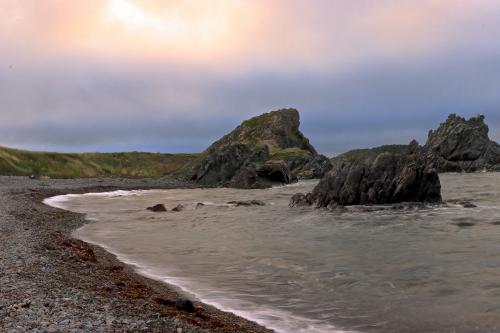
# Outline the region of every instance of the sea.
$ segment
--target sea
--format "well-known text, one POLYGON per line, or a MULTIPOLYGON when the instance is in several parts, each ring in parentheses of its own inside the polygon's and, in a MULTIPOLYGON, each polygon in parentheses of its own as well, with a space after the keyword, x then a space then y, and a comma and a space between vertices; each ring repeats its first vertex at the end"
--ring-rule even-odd
POLYGON ((243 317, 280 332, 500 332, 500 173, 440 174, 444 204, 419 206, 352 206, 343 210, 331 211, 309 207, 292 208, 288 206, 291 196, 298 192, 306 193, 312 190, 318 181, 303 181, 291 185, 255 190, 244 190, 223 188, 128 191, 63 195, 46 199, 45 204, 86 215, 89 223, 74 231, 74 237, 102 247, 136 269, 138 273, 173 286, 189 297, 243 317), (264 206, 237 206, 230 201, 261 200, 264 206), (168 212, 152 212, 145 208, 157 204, 165 204, 168 212), (180 204, 185 208, 179 213, 170 210, 180 204))

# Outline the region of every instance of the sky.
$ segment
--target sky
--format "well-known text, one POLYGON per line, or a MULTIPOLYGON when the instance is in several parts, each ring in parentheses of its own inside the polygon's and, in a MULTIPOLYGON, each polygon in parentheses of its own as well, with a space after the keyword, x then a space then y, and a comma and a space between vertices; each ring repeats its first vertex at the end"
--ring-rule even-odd
POLYGON ((395 143, 409 143, 413 138, 424 144, 429 129, 436 128, 451 112, 466 117, 485 114, 491 138, 500 142, 500 3, 495 0, 100 0, 0 0, 0 146, 55 151, 118 151, 199 152, 247 118, 276 109, 294 107, 301 112, 301 129, 318 151, 330 155, 353 149, 395 143))

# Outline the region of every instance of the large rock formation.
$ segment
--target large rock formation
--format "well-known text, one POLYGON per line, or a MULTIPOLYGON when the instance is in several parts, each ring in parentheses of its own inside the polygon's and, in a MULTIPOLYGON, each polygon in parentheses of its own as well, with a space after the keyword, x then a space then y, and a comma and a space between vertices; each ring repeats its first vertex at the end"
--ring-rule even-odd
POLYGON ((383 204, 403 202, 441 202, 439 177, 437 172, 428 161, 421 147, 414 140, 409 146, 396 146, 366 150, 356 155, 354 154, 335 164, 333 168, 308 195, 298 194, 292 198, 290 205, 294 206, 307 204, 319 207, 334 207, 340 205, 371 204, 383 204))
POLYGON ((245 121, 234 130, 211 145, 204 153, 205 157, 193 167, 191 178, 204 185, 226 186, 242 188, 259 188, 269 186, 274 182, 283 183, 289 183, 296 179, 321 178, 331 167, 330 161, 322 155, 318 155, 316 151, 309 141, 299 130, 299 115, 296 109, 283 109, 263 114, 245 121))
POLYGON ((289 148, 297 148, 306 151, 313 155, 317 155, 316 151, 309 141, 299 130, 300 120, 298 110, 290 108, 291 109, 283 109, 266 113, 252 118, 245 121, 228 134, 224 136, 209 147, 207 151, 214 151, 230 143, 237 142, 248 144, 254 147, 258 147, 264 145, 268 145, 271 155, 281 150, 289 148))
POLYGON ((440 124, 439 129, 429 131, 428 138, 425 148, 429 152, 429 156, 433 161, 440 172, 469 172, 485 170, 496 171, 500 171, 500 146, 488 137, 488 127, 484 122, 484 116, 480 115, 467 120, 452 113, 445 122, 440 124))
POLYGON ((228 144, 210 152, 193 170, 192 179, 203 185, 226 186, 240 188, 263 188, 271 186, 274 183, 289 183, 291 180, 290 172, 285 163, 281 161, 274 161, 269 159, 269 151, 266 145, 256 148, 246 144, 236 142, 228 144))

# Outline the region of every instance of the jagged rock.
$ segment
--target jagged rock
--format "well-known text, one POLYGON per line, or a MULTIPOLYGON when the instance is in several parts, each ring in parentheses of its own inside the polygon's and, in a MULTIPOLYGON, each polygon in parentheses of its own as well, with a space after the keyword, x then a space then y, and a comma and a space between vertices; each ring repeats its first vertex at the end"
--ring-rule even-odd
POLYGON ((234 130, 217 141, 210 146, 206 151, 213 151, 218 150, 230 143, 237 142, 248 144, 254 147, 263 145, 267 145, 271 153, 290 148, 297 148, 309 152, 313 155, 316 155, 316 151, 309 141, 299 130, 300 120, 298 110, 290 108, 291 109, 283 109, 263 114, 252 118, 245 121, 234 130))
MULTIPOLYGON (((441 198, 439 177, 437 172, 425 157, 422 150, 414 140, 409 146, 399 147, 391 152, 376 149, 366 150, 356 156, 351 156, 351 159, 334 165, 334 169, 327 174, 312 191, 306 201, 319 207, 327 207, 331 208, 341 205, 370 204, 385 204, 411 201, 422 202, 440 202, 441 198)), ((297 197, 291 201, 291 205, 304 202, 303 197, 297 197)))
POLYGON ((428 152, 430 157, 440 172, 469 172, 487 170, 496 171, 500 170, 500 146, 488 137, 489 128, 484 122, 484 116, 480 115, 471 118, 467 120, 452 113, 445 122, 440 124, 439 129, 429 131, 427 143, 424 147, 428 152))
POLYGON ((288 167, 284 161, 280 160, 267 160, 257 171, 257 175, 261 177, 265 178, 271 181, 276 182, 287 184, 291 182, 291 175, 288 167))
POLYGON ((155 212, 165 212, 167 211, 166 207, 162 204, 156 204, 156 205, 149 207, 145 208, 148 210, 155 212))
POLYGON ((171 210, 174 212, 179 212, 183 210, 184 208, 185 207, 181 204, 179 204, 171 210))
POLYGON ((290 207, 298 207, 309 206, 313 204, 313 202, 310 192, 306 195, 302 193, 297 193, 292 196, 292 197, 289 204, 290 207))
POLYGON ((247 188, 258 187, 258 178, 249 179, 253 177, 252 172, 253 165, 259 163, 264 163, 269 157, 269 153, 266 145, 254 150, 250 145, 237 142, 234 142, 210 152, 195 168, 192 178, 199 183, 207 185, 220 185, 218 186, 231 185, 238 187, 237 184, 242 184, 247 188))
POLYGON ((322 178, 326 173, 332 169, 332 165, 330 160, 326 156, 322 155, 312 155, 309 154, 301 156, 292 158, 286 158, 284 159, 292 173, 294 175, 299 179, 309 179, 322 178))

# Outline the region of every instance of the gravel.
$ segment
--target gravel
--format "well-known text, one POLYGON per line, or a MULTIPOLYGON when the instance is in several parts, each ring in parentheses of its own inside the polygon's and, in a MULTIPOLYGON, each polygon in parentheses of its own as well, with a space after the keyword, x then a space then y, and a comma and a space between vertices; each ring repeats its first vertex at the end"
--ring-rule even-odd
POLYGON ((44 198, 55 195, 71 193, 100 192, 121 189, 138 189, 195 187, 195 185, 174 178, 150 179, 121 179, 117 178, 52 180, 32 180, 26 177, 0 177, 0 331, 5 332, 215 332, 272 332, 257 324, 199 302, 194 301, 195 313, 190 313, 177 309, 175 305, 177 299, 184 298, 174 287, 143 277, 135 273, 132 268, 120 262, 112 255, 98 247, 87 244, 70 236, 71 231, 86 223, 82 215, 53 208, 41 203, 44 198))

